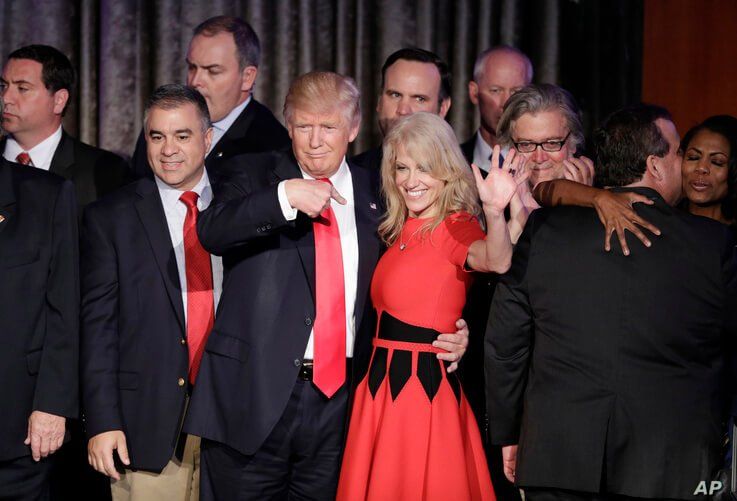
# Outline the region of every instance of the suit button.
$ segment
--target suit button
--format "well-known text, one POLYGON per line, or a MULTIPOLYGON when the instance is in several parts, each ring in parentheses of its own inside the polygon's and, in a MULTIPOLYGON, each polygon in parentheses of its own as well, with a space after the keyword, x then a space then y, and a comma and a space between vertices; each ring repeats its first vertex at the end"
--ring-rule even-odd
POLYGON ((305 323, 305 325, 310 326, 312 325, 312 319, 310 317, 306 317, 304 321, 305 323))
POLYGON ((223 156, 223 152, 218 152, 217 155, 218 158, 221 158, 223 156))
POLYGON ((294 362, 293 361, 295 367, 297 367, 301 366, 301 360, 299 359, 295 359, 294 362))
POLYGON ((179 378, 178 381, 178 386, 183 387, 185 383, 185 379, 183 378, 179 378))
POLYGON ((265 228, 267 229, 265 230, 270 230, 272 226, 270 225, 272 224, 267 224, 265 228))
POLYGON ((182 338, 180 341, 181 345, 186 345, 186 339, 182 338))

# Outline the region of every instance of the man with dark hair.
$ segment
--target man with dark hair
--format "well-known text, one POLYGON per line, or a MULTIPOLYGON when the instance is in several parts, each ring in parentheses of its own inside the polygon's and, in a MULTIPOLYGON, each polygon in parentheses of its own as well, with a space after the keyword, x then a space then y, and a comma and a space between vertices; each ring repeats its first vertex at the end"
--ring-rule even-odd
POLYGON ((16 50, 10 54, 3 68, 0 89, 3 103, 2 128, 9 136, 0 140, 0 151, 7 160, 33 166, 62 176, 72 181, 75 187, 78 202, 81 207, 114 190, 129 181, 129 172, 123 159, 113 153, 90 146, 68 135, 62 128, 62 118, 67 108, 75 78, 75 73, 68 58, 55 48, 44 45, 29 45, 16 50))
MULTIPOLYGON (((188 67, 187 85, 194 88, 203 95, 207 103, 213 124, 213 140, 205 158, 209 172, 216 173, 225 159, 239 154, 264 152, 286 148, 290 144, 286 130, 266 107, 253 98, 253 89, 258 73, 261 55, 260 42, 252 27, 241 18, 228 16, 217 16, 206 20, 195 28, 185 61, 188 67)), ((136 176, 151 176, 151 167, 147 164, 145 139, 143 131, 139 137, 131 163, 136 176)))
POLYGON ((501 279, 493 300, 486 337, 487 394, 492 436, 503 448, 505 475, 524 489, 526 499, 692 499, 701 483, 709 481, 721 462, 722 425, 727 409, 723 385, 727 341, 737 335, 737 268, 734 239, 727 226, 673 209, 681 190, 681 155, 675 126, 664 108, 643 104, 613 113, 595 134, 597 169, 617 191, 632 191, 650 198, 652 205, 637 204, 636 211, 663 230, 659 240, 651 248, 635 247, 628 257, 600 249, 601 227, 595 210, 579 207, 544 208, 533 212, 516 247, 511 270, 501 279))
POLYGON ((50 471, 58 459, 56 452, 64 441, 68 420, 78 417, 78 313, 79 309, 77 220, 73 186, 62 177, 0 159, 0 332, 2 336, 0 355, 0 380, 3 386, 3 397, 0 401, 0 496, 4 499, 48 499, 50 471))
MULTIPOLYGON (((386 60, 382 68, 381 92, 377 104, 378 122, 382 135, 386 135, 396 121, 403 116, 420 111, 435 113, 444 118, 451 107, 451 75, 447 64, 435 54, 423 49, 411 47, 401 49, 391 54, 386 60)), ((381 168, 382 150, 380 146, 355 156, 352 160, 359 165, 377 169, 381 168)))
POLYGON ((195 228, 199 210, 205 209, 212 199, 211 178, 203 163, 213 135, 207 104, 202 94, 182 85, 167 85, 155 90, 147 105, 144 120, 148 161, 153 169, 155 179, 143 178, 90 206, 85 213, 82 236, 82 334, 81 365, 83 400, 89 443, 89 461, 96 470, 111 477, 113 500, 197 500, 199 491, 199 438, 180 432, 205 342, 211 328, 222 285, 222 260, 202 250, 195 228))

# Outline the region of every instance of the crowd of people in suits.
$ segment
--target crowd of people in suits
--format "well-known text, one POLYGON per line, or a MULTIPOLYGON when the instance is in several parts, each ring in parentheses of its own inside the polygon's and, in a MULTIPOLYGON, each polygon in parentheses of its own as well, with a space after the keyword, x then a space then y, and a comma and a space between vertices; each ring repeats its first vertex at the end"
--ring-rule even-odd
POLYGON ((130 161, 72 138, 61 126, 76 74, 68 58, 52 46, 32 45, 13 50, 3 62, 0 180, 0 372, 8 396, 0 403, 0 499, 231 500, 282 499, 400 500, 709 499, 724 460, 724 437, 732 410, 734 337, 737 333, 737 117, 711 116, 680 138, 669 111, 656 105, 636 104, 612 113, 594 132, 592 149, 585 150, 581 113, 572 94, 554 84, 533 84, 533 66, 524 52, 504 45, 479 53, 467 94, 479 112, 479 131, 460 144, 445 118, 451 106, 451 76, 447 63, 423 48, 402 48, 389 56, 382 67, 377 111, 383 144, 349 159, 346 152, 361 128, 360 92, 352 78, 327 71, 308 72, 293 81, 283 104, 284 125, 251 94, 260 64, 259 38, 243 19, 218 15, 195 27, 187 54, 187 83, 159 86, 147 101, 142 130, 130 161))

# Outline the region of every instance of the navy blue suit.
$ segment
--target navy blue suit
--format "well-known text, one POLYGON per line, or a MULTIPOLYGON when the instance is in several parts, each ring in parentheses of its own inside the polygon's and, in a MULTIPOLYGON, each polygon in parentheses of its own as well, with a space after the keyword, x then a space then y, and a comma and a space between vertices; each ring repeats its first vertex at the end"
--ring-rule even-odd
POLYGON ((88 206, 84 216, 82 238, 82 325, 81 366, 83 386, 83 407, 86 417, 86 428, 89 437, 111 430, 122 430, 126 436, 132 468, 160 472, 171 458, 180 434, 188 393, 188 350, 180 283, 175 256, 159 192, 153 179, 143 178, 88 206))
POLYGON ((31 462, 29 446, 25 445, 29 415, 36 410, 69 418, 78 417, 78 316, 79 298, 78 275, 78 248, 76 202, 72 184, 58 176, 32 167, 18 165, 0 158, 0 331, 2 342, 0 353, 0 379, 3 385, 3 397, 0 401, 0 494, 23 499, 34 498, 43 491, 49 458, 38 463, 31 462))
MULTIPOLYGON (((198 231, 202 244, 211 253, 224 256, 225 281, 213 331, 208 340, 185 426, 187 432, 224 444, 243 455, 251 455, 257 452, 282 417, 292 394, 315 316, 315 253, 311 219, 301 212, 295 221, 286 222, 278 201, 277 188, 279 181, 302 177, 293 155, 285 153, 237 156, 229 167, 230 179, 219 186, 218 196, 198 220, 198 231)), ((372 275, 380 253, 381 244, 376 231, 382 212, 379 190, 378 172, 349 164, 353 182, 359 255, 355 311, 356 323, 353 374, 364 374, 370 353, 375 317, 368 294, 372 275)))

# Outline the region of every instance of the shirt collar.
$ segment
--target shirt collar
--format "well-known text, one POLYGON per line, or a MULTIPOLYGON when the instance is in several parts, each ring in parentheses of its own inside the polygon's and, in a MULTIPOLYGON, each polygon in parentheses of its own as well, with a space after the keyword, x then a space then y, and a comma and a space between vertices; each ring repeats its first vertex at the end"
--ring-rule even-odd
MULTIPOLYGON (((202 176, 196 185, 191 189, 186 191, 192 191, 198 194, 198 209, 203 210, 207 208, 213 199, 212 189, 206 169, 203 169, 202 176)), ((154 176, 162 201, 165 206, 172 206, 179 202, 179 199, 184 192, 168 185, 156 176, 154 176)))
POLYGON ((244 102, 233 108, 229 114, 219 121, 213 123, 213 127, 225 132, 230 128, 237 118, 243 111, 250 102, 253 96, 249 95, 249 96, 244 102))
MULTIPOLYGON (((61 140, 62 134, 61 124, 55 132, 32 148, 27 151, 35 167, 49 170, 52 158, 61 140)), ((15 162, 18 154, 24 151, 22 148, 12 136, 8 136, 5 148, 4 157, 9 160, 15 162)))

